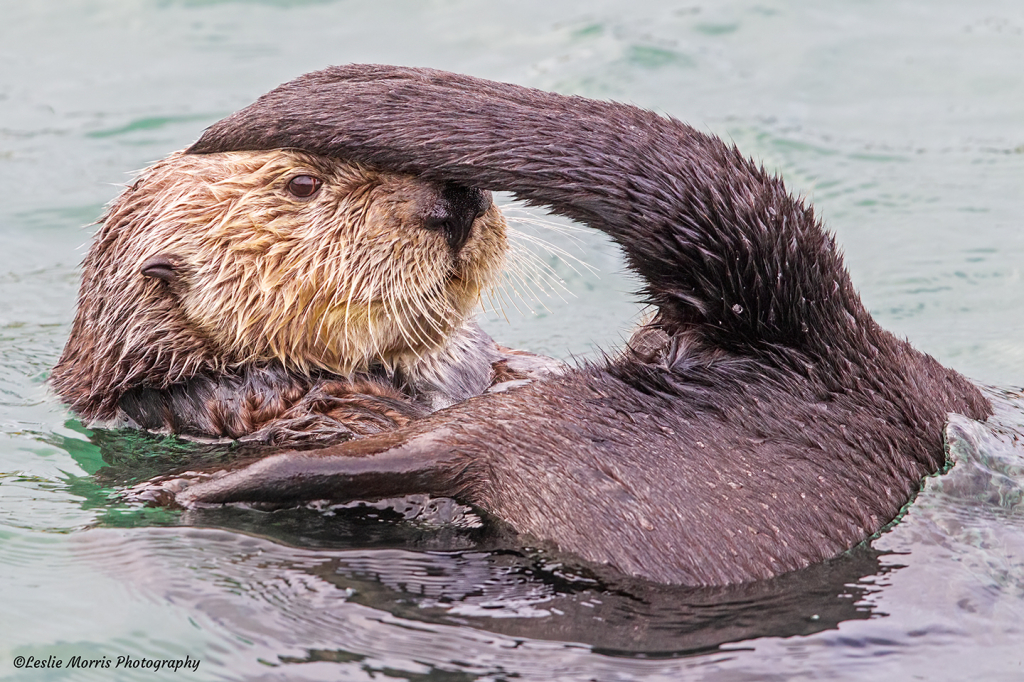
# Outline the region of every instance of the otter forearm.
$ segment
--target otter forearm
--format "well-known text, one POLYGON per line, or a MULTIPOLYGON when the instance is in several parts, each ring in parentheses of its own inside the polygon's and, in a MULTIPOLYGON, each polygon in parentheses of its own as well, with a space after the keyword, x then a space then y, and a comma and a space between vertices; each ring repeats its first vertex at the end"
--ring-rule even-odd
POLYGON ((622 245, 629 260, 648 282, 647 292, 671 327, 698 325, 719 344, 787 345, 820 353, 852 322, 868 322, 830 237, 822 231, 810 209, 787 194, 783 185, 723 142, 681 123, 631 106, 559 95, 430 70, 356 65, 315 72, 279 87, 245 109, 212 126, 188 152, 193 153, 290 147, 352 159, 388 170, 417 173, 507 192, 606 232, 622 245))

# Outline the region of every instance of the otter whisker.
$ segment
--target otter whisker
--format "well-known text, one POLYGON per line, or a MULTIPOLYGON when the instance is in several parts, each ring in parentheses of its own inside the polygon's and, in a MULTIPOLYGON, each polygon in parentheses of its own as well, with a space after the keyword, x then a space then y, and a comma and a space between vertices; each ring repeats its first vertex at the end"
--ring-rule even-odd
MULTIPOLYGON (((507 319, 504 302, 508 301, 521 315, 525 314, 517 301, 527 304, 532 302, 551 312, 542 299, 554 295, 563 302, 567 302, 563 293, 575 296, 551 264, 523 243, 538 247, 562 261, 579 275, 581 271, 573 265, 574 261, 595 274, 598 270, 564 250, 542 239, 509 228, 510 235, 519 242, 511 241, 509 250, 506 254, 506 264, 495 287, 496 298, 489 297, 494 307, 507 319)), ((535 315, 531 307, 528 312, 535 315)))
MULTIPOLYGON (((387 364, 380 348, 380 341, 378 337, 375 321, 374 301, 378 299, 381 283, 378 276, 368 277, 366 286, 363 292, 365 294, 366 304, 367 330, 370 337, 370 343, 368 348, 364 352, 363 362, 367 363, 373 358, 379 358, 387 364)), ((371 271, 369 275, 376 275, 376 273, 371 271)))
POLYGON ((382 281, 383 285, 382 298, 386 310, 391 309, 391 322, 405 342, 408 350, 412 351, 418 361, 422 361, 422 357, 417 349, 417 344, 429 345, 429 340, 424 337, 421 331, 412 326, 405 303, 403 293, 404 284, 400 281, 396 285, 394 270, 383 273, 382 281))
POLYGON ((349 322, 355 295, 357 291, 363 292, 366 302, 366 310, 365 314, 370 335, 373 342, 373 328, 371 304, 373 299, 375 288, 369 278, 370 270, 357 270, 350 285, 346 303, 344 330, 345 344, 349 346, 351 340, 349 322))
POLYGON ((492 313, 500 315, 507 323, 510 322, 499 297, 499 292, 495 287, 491 287, 488 291, 484 292, 480 302, 482 308, 485 313, 492 313), (483 297, 486 297, 486 303, 484 302, 483 297))
POLYGON ((404 308, 402 321, 404 325, 408 325, 409 330, 419 344, 429 348, 432 344, 432 337, 429 330, 424 325, 423 303, 421 302, 417 309, 404 308))
POLYGON ((575 256, 565 249, 554 244, 538 236, 509 227, 508 231, 513 247, 520 245, 515 242, 526 242, 540 248, 546 252, 557 257, 578 274, 583 275, 573 264, 578 265, 593 274, 598 274, 599 270, 590 264, 575 256))
POLYGON ((565 292, 571 296, 575 296, 553 268, 531 252, 518 250, 513 250, 507 270, 511 276, 518 278, 531 294, 539 298, 539 292, 543 293, 549 298, 553 293, 564 302, 567 302, 560 292, 565 292), (534 293, 534 285, 541 291, 534 293))
MULTIPOLYGON (((517 294, 523 302, 534 301, 546 310, 550 312, 546 305, 541 298, 539 291, 536 291, 534 287, 538 284, 538 280, 530 276, 528 271, 524 272, 521 268, 521 263, 513 263, 513 267, 506 270, 508 276, 507 280, 517 294), (517 281, 526 291, 529 295, 529 299, 514 285, 517 281)), ((552 289, 548 289, 544 292, 549 298, 552 292, 552 289)), ((563 297, 555 292, 564 301, 563 297)))
POLYGON ((451 328, 452 324, 442 324, 443 321, 453 322, 454 312, 449 299, 443 295, 443 290, 437 287, 427 291, 420 302, 422 316, 430 326, 441 337, 451 328))
POLYGON ((529 207, 515 203, 501 207, 503 211, 518 212, 524 215, 509 216, 508 234, 512 241, 527 241, 562 260, 575 271, 580 274, 572 264, 572 262, 596 274, 598 270, 567 250, 532 232, 516 228, 515 225, 527 226, 540 228, 547 232, 553 232, 561 235, 572 241, 579 250, 584 250, 586 245, 580 235, 587 231, 577 226, 565 224, 540 217, 529 207))
POLYGON ((418 302, 418 309, 413 317, 416 325, 421 330, 429 345, 436 345, 439 341, 448 337, 453 329, 460 323, 459 316, 447 299, 442 296, 439 290, 428 291, 418 302))
POLYGON ((399 333, 406 342, 406 344, 418 360, 423 360, 416 347, 416 341, 407 327, 405 317, 399 309, 400 302, 397 297, 392 281, 385 280, 386 285, 382 293, 382 298, 386 309, 390 303, 393 317, 393 323, 397 328, 399 333))
MULTIPOLYGON (((527 301, 515 287, 510 285, 510 281, 511 273, 506 272, 504 277, 501 282, 501 286, 497 290, 504 298, 521 316, 525 316, 527 313, 520 308, 516 301, 517 299, 526 305, 527 301)), ((529 314, 534 314, 533 309, 527 309, 529 314)))
POLYGON ((508 258, 516 262, 528 263, 539 272, 544 279, 552 278, 556 286, 564 286, 564 281, 552 264, 538 253, 531 249, 528 245, 538 246, 551 256, 561 261, 575 273, 581 277, 583 273, 572 264, 573 259, 593 275, 597 275, 599 271, 594 267, 583 261, 576 259, 567 253, 559 253, 558 251, 548 250, 546 243, 541 240, 536 240, 530 235, 518 234, 513 237, 519 241, 511 241, 508 258), (527 244, 522 243, 524 240, 527 244))

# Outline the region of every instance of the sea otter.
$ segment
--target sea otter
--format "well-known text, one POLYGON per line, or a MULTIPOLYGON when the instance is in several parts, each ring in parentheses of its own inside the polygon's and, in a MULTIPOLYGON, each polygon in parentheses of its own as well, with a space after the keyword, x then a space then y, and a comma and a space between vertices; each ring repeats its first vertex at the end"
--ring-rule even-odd
POLYGON ((879 327, 864 308, 834 242, 808 205, 786 192, 782 182, 724 142, 675 120, 623 104, 570 97, 426 69, 358 65, 325 69, 290 81, 208 129, 185 156, 291 149, 428 181, 504 191, 604 232, 621 246, 657 316, 631 339, 622 354, 505 392, 479 395, 390 431, 313 451, 286 451, 233 470, 152 482, 139 493, 160 491, 184 507, 237 501, 280 503, 421 493, 450 496, 478 506, 530 538, 630 574, 664 582, 703 585, 734 583, 775 576, 834 556, 872 537, 896 518, 926 476, 944 468, 943 428, 951 411, 984 420, 992 407, 968 380, 879 327))
POLYGON ((499 347, 473 323, 471 312, 501 270, 506 250, 506 224, 487 192, 454 183, 376 171, 350 162, 292 149, 200 155, 178 152, 147 169, 110 205, 85 261, 77 313, 69 339, 50 382, 80 417, 190 436, 276 443, 325 440, 381 432, 478 393, 504 380, 518 380, 552 365, 499 347))

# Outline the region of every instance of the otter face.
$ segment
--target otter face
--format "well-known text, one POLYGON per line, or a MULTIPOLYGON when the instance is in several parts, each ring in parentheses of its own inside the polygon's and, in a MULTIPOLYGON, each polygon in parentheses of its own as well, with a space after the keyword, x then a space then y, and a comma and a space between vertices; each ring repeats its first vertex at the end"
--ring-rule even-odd
POLYGON ((157 386, 170 384, 201 369, 275 360, 299 372, 317 368, 346 375, 375 363, 398 368, 438 349, 465 320, 500 273, 506 249, 506 223, 486 192, 404 175, 381 173, 335 159, 289 150, 201 155, 177 153, 147 169, 110 207, 84 265, 84 277, 72 339, 56 370, 54 384, 83 413, 67 374, 109 372, 115 388, 123 390, 140 381, 157 386), (96 365, 98 354, 114 365, 105 369, 96 365), (73 342, 80 337, 93 339, 89 348, 73 342), (94 366, 70 371, 73 364, 94 366))

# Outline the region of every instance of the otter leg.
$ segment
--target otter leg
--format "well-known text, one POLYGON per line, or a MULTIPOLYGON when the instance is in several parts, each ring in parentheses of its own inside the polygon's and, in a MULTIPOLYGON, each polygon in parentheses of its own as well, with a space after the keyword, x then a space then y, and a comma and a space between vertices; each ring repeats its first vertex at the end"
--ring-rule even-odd
MULTIPOLYGON (((787 192, 781 181, 722 141, 669 118, 626 105, 566 96, 425 69, 352 64, 306 75, 267 93, 255 103, 210 127, 187 154, 291 147, 363 163, 392 172, 408 172, 485 189, 511 192, 531 205, 540 205, 606 233, 622 246, 629 266, 643 278, 645 298, 660 310, 659 324, 671 334, 695 329, 710 345, 743 355, 767 355, 777 362, 789 348, 802 354, 789 361, 801 371, 804 357, 831 359, 876 330, 843 266, 841 254, 808 205, 787 192)), ((855 356, 864 350, 858 345, 849 351, 855 356)))
POLYGON ((472 476, 469 461, 452 451, 447 429, 441 429, 413 434, 384 434, 311 451, 287 451, 263 458, 237 469, 212 472, 187 472, 178 476, 148 481, 127 491, 125 499, 181 508, 236 502, 257 502, 263 504, 297 504, 317 500, 342 501, 424 493, 436 496, 454 497, 468 490, 472 476))

